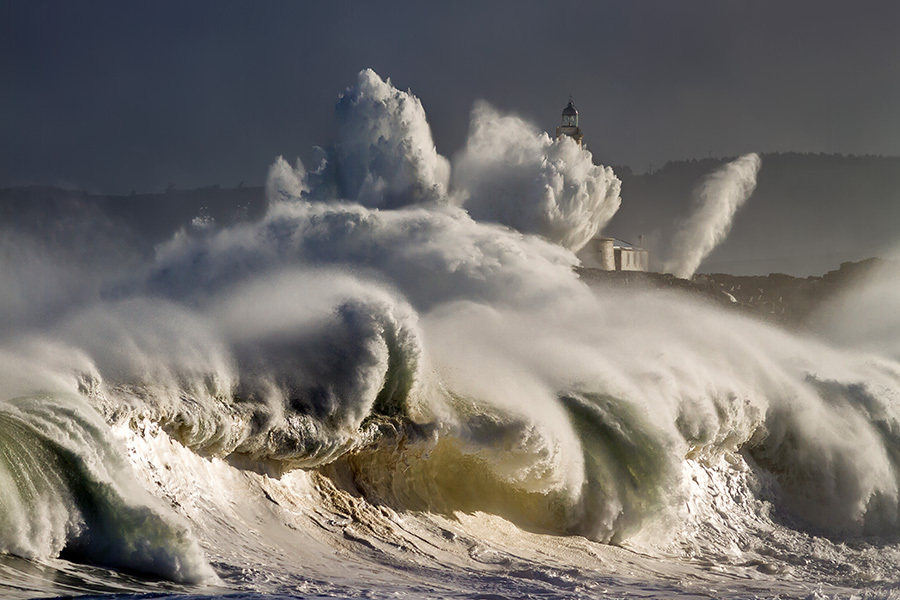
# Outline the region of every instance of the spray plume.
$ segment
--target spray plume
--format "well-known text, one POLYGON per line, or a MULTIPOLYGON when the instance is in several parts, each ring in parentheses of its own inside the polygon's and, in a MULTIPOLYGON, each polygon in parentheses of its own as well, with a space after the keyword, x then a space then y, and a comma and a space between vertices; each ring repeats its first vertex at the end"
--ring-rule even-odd
POLYGON ((354 200, 366 206, 392 208, 412 203, 436 201, 445 197, 450 168, 447 159, 437 153, 423 107, 419 99, 410 92, 395 89, 389 80, 383 80, 370 68, 359 73, 356 85, 347 89, 338 102, 336 113, 339 139, 336 154, 340 172, 340 187, 343 197, 354 200))
POLYGON ((703 260, 720 243, 724 240, 730 230, 736 212, 749 198, 756 186, 756 178, 762 162, 758 154, 750 153, 730 162, 704 179, 695 193, 695 211, 683 223, 673 239, 670 258, 664 265, 665 271, 686 279, 692 277, 703 260))
POLYGON ((526 233, 539 235, 572 251, 578 251, 608 222, 619 208, 621 182, 609 167, 595 165, 591 154, 565 135, 555 141, 518 117, 500 114, 485 102, 478 102, 472 112, 470 131, 467 145, 455 161, 451 182, 457 198, 475 219, 500 223, 526 233))

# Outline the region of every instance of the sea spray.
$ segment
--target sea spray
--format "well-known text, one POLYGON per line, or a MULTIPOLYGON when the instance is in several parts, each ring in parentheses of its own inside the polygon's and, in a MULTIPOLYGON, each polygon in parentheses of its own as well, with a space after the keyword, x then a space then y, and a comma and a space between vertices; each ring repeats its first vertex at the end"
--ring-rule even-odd
MULTIPOLYGON (((690 451, 709 455, 754 443, 759 459, 775 472, 789 472, 794 455, 780 451, 782 438, 764 424, 770 415, 791 415, 798 398, 819 403, 821 391, 806 380, 809 370, 786 368, 810 351, 819 356, 818 376, 854 384, 854 376, 840 375, 823 366, 824 354, 775 339, 765 327, 713 314, 695 314, 677 298, 635 295, 627 300, 600 290, 596 296, 577 280, 570 267, 578 262, 567 249, 532 235, 481 222, 453 203, 423 203, 416 186, 371 187, 408 199, 389 211, 329 197, 347 162, 358 161, 392 180, 393 167, 371 158, 369 132, 382 131, 411 100, 386 101, 378 110, 362 110, 375 122, 363 128, 358 146, 344 139, 344 149, 329 156, 334 170, 311 173, 279 163, 271 170, 269 212, 258 222, 177 237, 159 250, 155 264, 121 293, 134 299, 100 311, 115 316, 140 357, 151 357, 150 364, 170 365, 163 348, 175 351, 170 367, 146 368, 146 358, 120 369, 100 360, 111 382, 154 391, 148 399, 152 406, 164 402, 165 423, 213 423, 213 436, 204 427, 169 428, 198 450, 239 453, 258 461, 281 461, 283 468, 324 466, 370 442, 367 425, 397 418, 440 433, 461 461, 479 465, 501 496, 482 507, 559 532, 586 532, 596 540, 620 540, 639 529, 674 497, 661 500, 678 476, 677 459, 690 451), (518 493, 546 492, 555 517, 507 509, 518 493), (626 484, 617 465, 630 438, 652 440, 639 467, 625 467, 634 479, 626 484), (163 297, 173 306, 178 328, 161 327, 140 302, 163 297), (786 348, 777 362, 763 358, 762 348, 786 348), (180 331, 205 342, 196 347, 178 342, 180 331), (733 333, 713 340, 700 334, 711 329, 733 333), (173 381, 172 392, 159 393, 162 382, 173 381), (572 423, 573 411, 580 415, 578 429, 572 423)), ((550 143, 514 119, 507 129, 533 141, 525 147, 529 165, 543 165, 550 147, 575 152, 571 162, 550 161, 563 174, 589 156, 565 140, 550 143)), ((822 510, 838 518, 846 531, 865 518, 843 501, 822 510)), ((416 164, 422 147, 400 142, 395 160, 416 164)), ((387 98, 398 98, 371 72, 361 75, 360 91, 374 85, 387 98)), ((89 349, 87 332, 76 330, 67 342, 102 357, 102 348, 89 349)), ((441 472, 452 472, 422 453, 422 469, 440 482, 441 472)), ((884 492, 859 487, 855 503, 884 492)), ((785 489, 786 496, 802 497, 808 487, 785 489)), ((786 419, 801 437, 803 422, 786 419)), ((842 413, 823 412, 822 419, 839 419, 842 413)), ((485 127, 503 120, 490 112, 485 127)), ((841 456, 854 453, 852 448, 836 447, 841 456)), ((421 176, 432 191, 433 175, 421 176)), ((810 439, 811 446, 822 448, 821 439, 810 439)), ((359 471, 360 482, 375 474, 359 471)))
POLYGON ((336 148, 336 159, 339 165, 340 196, 368 206, 391 208, 411 203, 440 200, 445 198, 450 168, 448 160, 437 153, 421 101, 411 93, 398 90, 388 80, 384 81, 371 69, 360 71, 355 85, 347 89, 338 102, 336 110, 338 141, 336 148))
POLYGON ((695 191, 694 211, 682 224, 672 240, 672 246, 664 266, 665 271, 686 279, 692 277, 703 260, 716 246, 724 240, 731 228, 735 214, 751 195, 756 186, 756 178, 762 162, 758 154, 752 153, 740 157, 707 176, 695 191))
POLYGON ((853 285, 831 298, 811 316, 811 329, 834 345, 880 354, 900 361, 900 311, 896 310, 900 302, 900 256, 895 252, 895 258, 871 261, 866 272, 853 281, 853 285))
POLYGON ((621 183, 610 168, 594 164, 592 154, 565 135, 555 141, 519 117, 502 114, 484 102, 478 102, 472 112, 470 131, 466 146, 454 160, 451 181, 455 201, 462 204, 476 220, 501 223, 524 233, 539 235, 572 251, 580 250, 608 222, 619 208, 621 183))
MULTIPOLYGON (((186 229, 158 248, 152 263, 110 283, 101 295, 3 340, 0 367, 4 399, 70 393, 120 426, 149 489, 177 501, 206 546, 229 583, 294 594, 317 592, 304 577, 361 577, 335 594, 362 595, 358 588, 385 572, 466 591, 474 580, 547 581, 554 591, 604 554, 584 539, 621 544, 654 533, 649 548, 689 548, 699 558, 729 556, 740 566, 778 551, 788 558, 813 531, 841 538, 900 531, 898 445, 900 372, 894 359, 799 336, 677 296, 649 290, 590 289, 572 272, 577 260, 569 249, 597 230, 618 200, 617 185, 570 140, 552 141, 514 121, 508 139, 524 139, 522 168, 516 160, 516 144, 504 142, 496 174, 528 193, 527 180, 541 189, 523 198, 526 206, 563 205, 561 220, 514 223, 476 214, 475 205, 491 202, 489 168, 459 159, 448 192, 439 169, 419 123, 391 142, 377 143, 401 114, 424 120, 419 106, 368 71, 347 94, 373 122, 345 129, 342 149, 327 149, 325 162, 313 171, 278 160, 270 171, 268 211, 259 220, 201 231, 186 229), (554 566, 522 567, 525 544, 554 566), (221 476, 230 483, 204 495, 191 490, 221 476), (568 219, 598 201, 597 221, 568 219), (740 512, 736 518, 703 519, 721 507, 740 512), (346 162, 364 165, 351 180, 340 179, 346 162), (767 547, 771 531, 779 532, 777 549, 767 547), (385 103, 369 103, 370 87, 385 103), (576 560, 570 547, 588 548, 576 560)), ((161 564, 153 551, 118 564, 88 545, 72 544, 72 557, 187 579, 168 560, 183 553, 194 574, 205 572, 175 520, 176 543, 161 564)), ((71 539, 66 518, 40 534, 51 554, 71 539)), ((123 527, 92 527, 115 545, 140 529, 123 509, 123 527)), ((57 505, 40 500, 34 514, 57 505)), ((6 549, 30 557, 23 545, 6 549)), ((150 512, 170 524, 167 511, 150 512)), ((620 561, 631 571, 636 556, 620 561)))

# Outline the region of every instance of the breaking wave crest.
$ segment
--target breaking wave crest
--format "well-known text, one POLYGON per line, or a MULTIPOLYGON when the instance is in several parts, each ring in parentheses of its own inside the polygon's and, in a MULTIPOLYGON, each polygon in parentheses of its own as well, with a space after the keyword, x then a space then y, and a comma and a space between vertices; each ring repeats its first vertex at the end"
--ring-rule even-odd
POLYGON ((44 395, 9 399, 0 406, 0 551, 26 557, 44 558, 64 552, 69 557, 160 576, 183 582, 198 582, 215 578, 186 524, 166 510, 140 488, 119 449, 111 442, 106 423, 76 395, 44 395))

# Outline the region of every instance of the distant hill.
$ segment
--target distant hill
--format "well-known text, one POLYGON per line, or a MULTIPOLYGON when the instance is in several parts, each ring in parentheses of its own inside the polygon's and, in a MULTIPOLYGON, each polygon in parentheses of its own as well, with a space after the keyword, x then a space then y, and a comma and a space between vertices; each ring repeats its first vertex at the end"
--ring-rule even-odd
MULTIPOLYGON (((763 155, 757 189, 735 218, 732 233, 701 265, 701 272, 724 272, 749 275, 782 272, 799 276, 825 273, 841 263, 883 254, 900 241, 900 158, 894 157, 784 153, 763 155)), ((678 220, 690 213, 692 191, 705 175, 715 170, 730 159, 722 158, 670 162, 653 173, 634 175, 626 168, 615 169, 622 181, 622 206, 604 233, 633 242, 642 234, 654 257, 659 258, 667 249, 678 220)))
POLYGON ((143 251, 152 250, 153 246, 167 239, 181 227, 190 227, 194 219, 210 219, 224 225, 261 216, 265 206, 264 191, 262 187, 224 189, 217 186, 188 190, 171 189, 165 193, 107 196, 46 186, 23 187, 0 189, 0 226, 48 243, 82 242, 88 247, 95 239, 120 240, 143 251))
MULTIPOLYGON (((763 155, 756 191, 736 217, 729 237, 702 263, 700 271, 751 275, 781 272, 797 276, 820 275, 842 263, 886 254, 900 239, 900 158, 787 153, 763 155)), ((266 206, 263 187, 226 189, 215 186, 191 190, 171 189, 166 193, 105 196, 41 186, 0 189, 0 227, 48 241, 74 239, 90 247, 92 238, 126 241, 133 251, 147 252, 178 229, 211 218, 221 226, 261 216, 266 206)), ((653 173, 633 174, 627 167, 614 169, 623 182, 621 208, 603 233, 636 243, 640 234, 656 260, 663 256, 680 219, 689 214, 695 185, 730 159, 672 161, 653 173)))

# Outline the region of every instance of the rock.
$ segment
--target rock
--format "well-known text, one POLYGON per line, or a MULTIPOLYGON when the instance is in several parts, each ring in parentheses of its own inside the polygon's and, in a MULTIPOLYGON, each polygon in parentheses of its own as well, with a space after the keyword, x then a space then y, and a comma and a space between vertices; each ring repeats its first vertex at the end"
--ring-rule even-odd
POLYGON ((741 276, 719 273, 695 275, 691 280, 680 279, 670 274, 641 272, 605 271, 580 267, 575 270, 581 279, 591 287, 600 288, 607 286, 637 289, 668 289, 695 295, 698 299, 747 314, 792 329, 802 329, 817 308, 843 290, 848 289, 886 261, 879 258, 870 258, 857 262, 844 262, 839 268, 824 275, 801 278, 779 273, 762 276, 741 276))

